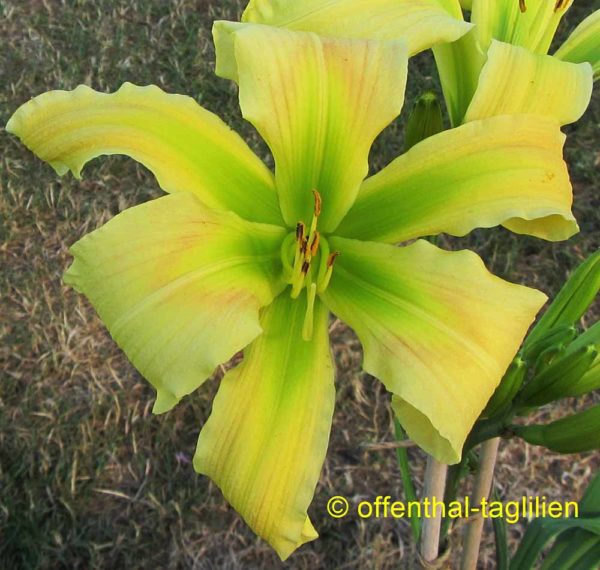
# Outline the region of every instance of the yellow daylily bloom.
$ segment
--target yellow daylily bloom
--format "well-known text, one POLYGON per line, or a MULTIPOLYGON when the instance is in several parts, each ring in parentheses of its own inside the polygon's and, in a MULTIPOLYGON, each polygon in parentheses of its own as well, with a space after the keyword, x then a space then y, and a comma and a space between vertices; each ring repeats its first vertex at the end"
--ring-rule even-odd
MULTIPOLYGON (((600 66, 600 10, 582 23, 554 56, 546 55, 557 26, 573 0, 392 0, 250 0, 239 22, 220 22, 213 28, 217 52, 217 74, 237 81, 237 67, 232 38, 234 33, 244 27, 255 25, 278 26, 309 31, 328 36, 379 39, 401 39, 409 42, 409 55, 430 45, 433 49, 452 126, 501 115, 533 114, 551 118, 563 125, 577 121, 585 111, 591 98, 594 74, 600 66), (463 21, 462 10, 472 10, 470 24, 463 21), (459 21, 471 27, 457 27, 459 21)), ((566 237, 573 234, 561 216, 545 215, 539 220, 517 215, 503 226, 512 231, 539 236, 550 235, 566 237)))
POLYGON ((230 23, 227 28, 219 27, 216 31, 219 35, 215 38, 217 46, 217 69, 219 74, 234 79, 236 68, 229 31, 237 29, 245 25, 260 24, 286 28, 292 30, 314 32, 323 36, 357 39, 402 40, 407 43, 409 55, 413 55, 440 43, 455 41, 471 29, 471 25, 463 21, 458 0, 250 0, 241 17, 242 24, 230 23))
POLYGON ((508 113, 533 113, 553 117, 562 125, 577 121, 586 109, 591 96, 593 80, 600 66, 600 11, 595 12, 580 25, 553 56, 546 55, 561 19, 572 4, 574 0, 473 0, 463 3, 463 8, 471 10, 471 23, 476 25, 471 32, 452 43, 435 46, 434 52, 452 124, 508 113))
POLYGON ((215 32, 229 34, 242 111, 268 143, 275 159, 274 175, 225 124, 191 100, 156 88, 126 85, 114 94, 102 94, 86 87, 44 94, 21 106, 6 127, 62 175, 68 168, 77 176, 86 161, 103 154, 127 154, 147 165, 168 195, 123 212, 70 248, 75 260, 65 279, 89 298, 121 348, 158 391, 154 412, 165 412, 201 384, 216 366, 244 348, 244 362, 225 376, 214 403, 213 412, 200 434, 194 465, 199 472, 208 474, 254 531, 270 543, 283 559, 317 535, 307 515, 327 448, 334 398, 333 372, 327 330, 329 309, 355 328, 365 350, 365 369, 381 378, 393 395, 394 406, 412 439, 443 462, 458 462, 466 436, 502 377, 546 295, 492 276, 473 252, 445 252, 421 240, 400 249, 392 242, 445 231, 462 235, 476 227, 511 223, 515 216, 537 221, 534 235, 560 240, 577 229, 570 210, 572 191, 562 155, 562 136, 554 120, 529 115, 485 118, 427 139, 366 181, 368 155, 373 138, 401 112, 409 52, 404 42, 332 38, 270 26, 218 24, 215 32))

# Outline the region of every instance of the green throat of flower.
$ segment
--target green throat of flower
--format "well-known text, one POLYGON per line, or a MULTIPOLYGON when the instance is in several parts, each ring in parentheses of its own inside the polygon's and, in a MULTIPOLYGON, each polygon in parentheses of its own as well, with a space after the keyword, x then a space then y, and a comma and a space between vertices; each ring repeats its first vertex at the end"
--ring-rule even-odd
POLYGON ((321 211, 322 200, 318 191, 313 190, 315 205, 312 219, 309 227, 302 221, 298 221, 295 232, 288 234, 282 243, 281 254, 285 281, 291 285, 291 299, 297 299, 304 288, 307 288, 307 305, 303 328, 303 340, 310 340, 312 336, 314 305, 317 293, 322 293, 327 289, 332 275, 335 259, 340 253, 336 251, 331 252, 328 242, 317 230, 318 221, 321 211))

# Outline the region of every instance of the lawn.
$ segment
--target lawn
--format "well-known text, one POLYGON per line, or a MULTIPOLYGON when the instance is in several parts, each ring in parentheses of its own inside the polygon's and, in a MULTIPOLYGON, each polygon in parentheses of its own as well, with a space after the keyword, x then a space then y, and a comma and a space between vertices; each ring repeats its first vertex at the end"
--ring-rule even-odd
MULTIPOLYGON (((70 176, 60 178, 4 130, 0 132, 0 491, 0 569, 69 568, 142 569, 280 568, 281 564, 269 546, 255 537, 208 479, 197 475, 190 464, 200 427, 207 418, 224 366, 200 389, 163 417, 150 415, 155 393, 118 349, 87 301, 60 281, 69 262, 68 246, 124 209, 162 194, 148 170, 123 157, 102 158, 86 167, 81 183, 70 176)), ((241 133, 268 164, 272 160, 253 128, 241 119, 235 87, 214 75, 214 54, 210 31, 213 19, 238 19, 243 2, 202 0, 0 0, 0 126, 28 98, 50 89, 71 89, 82 83, 103 91, 115 91, 125 80, 141 85, 154 83, 168 91, 190 95, 241 133)), ((377 380, 360 372, 361 348, 355 336, 339 321, 331 321, 337 374, 337 404, 327 460, 309 513, 322 538, 300 549, 285 565, 290 568, 413 568, 415 556, 408 520, 329 518, 325 506, 330 495, 343 495, 355 501, 388 494, 397 499, 404 498, 393 447, 393 424, 388 394, 377 380)), ((567 127, 566 155, 575 191, 575 210, 582 232, 567 242, 553 244, 499 230, 476 231, 463 239, 440 237, 439 246, 452 249, 468 247, 480 253, 493 273, 554 294, 571 270, 600 245, 600 93, 597 88, 590 108, 578 124, 567 127)), ((499 494, 505 501, 536 494, 559 500, 577 500, 600 462, 597 452, 565 457, 516 441, 502 443, 496 480, 499 494)), ((402 151, 404 126, 412 99, 423 90, 439 88, 430 53, 412 59, 406 106, 400 118, 379 137, 372 152, 372 169, 377 170, 402 151)), ((600 400, 598 394, 542 408, 538 417, 556 417, 600 400)), ((559 31, 562 38, 600 1, 577 1, 559 31)), ((482 550, 482 568, 493 568, 493 545, 488 536, 482 550)), ((415 476, 422 479, 425 454, 411 447, 415 476)), ((463 522, 452 528, 450 560, 456 559, 463 522)), ((517 523, 509 531, 513 548, 525 528, 517 523)), ((596 304, 587 325, 600 315, 596 304)))

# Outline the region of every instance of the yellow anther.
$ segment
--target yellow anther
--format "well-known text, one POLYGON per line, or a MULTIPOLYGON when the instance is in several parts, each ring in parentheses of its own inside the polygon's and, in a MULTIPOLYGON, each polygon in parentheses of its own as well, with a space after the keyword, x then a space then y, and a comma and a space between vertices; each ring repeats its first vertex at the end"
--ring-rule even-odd
POLYGON ((315 231, 314 235, 312 238, 310 246, 308 249, 308 253, 307 258, 311 259, 313 257, 316 255, 319 247, 320 239, 320 235, 318 231, 315 231))
POLYGON ((527 9, 525 0, 519 0, 519 7, 521 12, 524 13, 525 13, 527 9))
POLYGON ((320 194, 317 190, 313 190, 314 200, 315 203, 314 208, 314 216, 318 218, 321 212, 322 200, 320 194))

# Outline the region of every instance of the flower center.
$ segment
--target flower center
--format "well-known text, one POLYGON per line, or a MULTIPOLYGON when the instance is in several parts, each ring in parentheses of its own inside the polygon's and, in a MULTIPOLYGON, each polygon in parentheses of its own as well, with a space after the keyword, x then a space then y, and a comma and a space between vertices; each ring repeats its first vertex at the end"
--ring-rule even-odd
POLYGON ((307 288, 307 306, 303 328, 303 339, 308 341, 312 337, 314 304, 317 293, 322 293, 327 289, 332 275, 334 262, 339 252, 331 252, 327 241, 317 230, 318 219, 321 212, 321 197, 318 191, 313 190, 315 204, 313 216, 308 231, 306 224, 300 220, 297 225, 295 233, 290 233, 282 243, 281 256, 284 269, 284 278, 291 286, 291 298, 297 299, 304 288, 307 288))

